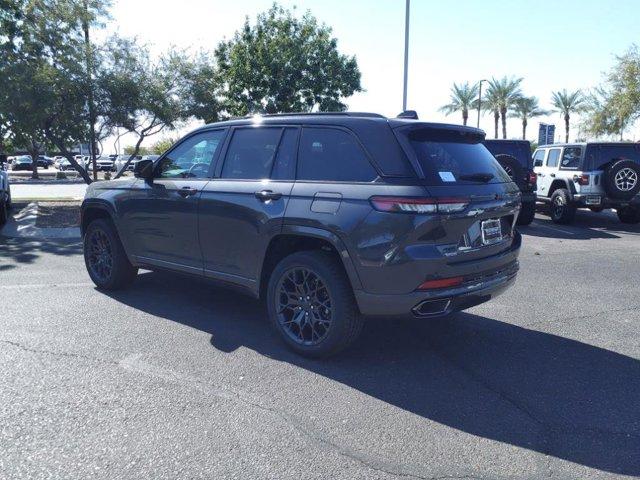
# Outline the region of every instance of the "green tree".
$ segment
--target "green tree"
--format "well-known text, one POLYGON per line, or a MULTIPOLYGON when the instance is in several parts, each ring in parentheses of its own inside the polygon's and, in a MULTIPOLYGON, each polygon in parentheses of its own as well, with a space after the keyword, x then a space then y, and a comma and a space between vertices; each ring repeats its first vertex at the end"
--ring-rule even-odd
POLYGON ((570 119, 571 115, 582 111, 585 106, 585 98, 580 90, 576 90, 572 92, 568 92, 565 88, 561 91, 552 92, 552 104, 556 111, 562 115, 565 123, 565 142, 569 142, 570 119))
POLYGON ((489 82, 486 100, 489 109, 494 113, 494 117, 496 129, 496 133, 495 137, 498 138, 497 131, 497 121, 499 115, 502 126, 502 133, 503 139, 507 139, 507 131, 506 122, 509 111, 515 106, 516 102, 522 95, 520 87, 523 78, 514 78, 505 76, 500 79, 492 78, 489 82))
POLYGON ((511 117, 520 119, 522 123, 522 139, 526 141, 526 131, 529 119, 549 114, 547 111, 540 108, 538 100, 536 97, 520 97, 515 103, 511 117))
POLYGON ((440 111, 448 115, 452 114, 456 112, 461 112, 463 121, 463 125, 467 125, 469 114, 469 110, 472 109, 477 102, 478 90, 478 85, 471 85, 467 82, 460 85, 454 84, 451 89, 450 94, 450 103, 440 108, 440 111))
POLYGON ((294 111, 339 111, 347 109, 342 99, 362 90, 360 82, 360 72, 355 58, 340 53, 330 27, 319 23, 308 11, 300 18, 295 17, 293 12, 275 4, 266 12, 258 15, 253 26, 247 18, 243 27, 228 41, 221 42, 214 53, 221 84, 221 102, 226 114, 232 116, 243 116, 255 113, 272 113, 294 111))
POLYGON ((166 137, 159 140, 152 145, 150 149, 150 154, 161 155, 166 151, 173 146, 173 144, 179 139, 175 138, 166 137))
POLYGON ((602 84, 595 89, 585 100, 584 109, 587 113, 583 126, 586 131, 592 135, 598 136, 603 135, 618 135, 623 138, 624 130, 640 117, 640 52, 636 45, 632 45, 625 54, 616 57, 616 61, 613 67, 606 75, 602 84))
POLYGON ((481 108, 485 111, 489 112, 493 115, 494 125, 494 138, 497 139, 499 134, 500 108, 500 99, 497 95, 496 91, 489 88, 485 96, 483 96, 481 108))

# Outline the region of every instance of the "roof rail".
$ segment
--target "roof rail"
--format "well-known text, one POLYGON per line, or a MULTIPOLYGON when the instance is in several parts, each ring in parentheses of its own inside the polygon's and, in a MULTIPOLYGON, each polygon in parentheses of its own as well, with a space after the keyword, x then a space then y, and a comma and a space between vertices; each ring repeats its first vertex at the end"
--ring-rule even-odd
POLYGON ((242 118, 252 118, 256 116, 261 117, 276 117, 299 116, 342 116, 359 117, 382 118, 387 118, 382 115, 377 113, 365 112, 352 112, 346 111, 344 112, 296 112, 268 114, 262 114, 248 115, 242 118))

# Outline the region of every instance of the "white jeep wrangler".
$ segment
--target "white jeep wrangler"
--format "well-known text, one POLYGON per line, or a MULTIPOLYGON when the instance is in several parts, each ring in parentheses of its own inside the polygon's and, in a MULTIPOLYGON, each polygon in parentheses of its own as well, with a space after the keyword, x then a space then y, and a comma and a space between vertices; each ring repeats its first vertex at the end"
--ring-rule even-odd
POLYGON ((615 208, 620 221, 624 223, 640 223, 640 143, 577 143, 575 144, 554 144, 540 147, 533 153, 534 171, 538 177, 537 184, 537 200, 548 204, 551 217, 554 222, 562 224, 572 223, 577 208, 588 208, 594 211, 601 211, 606 208, 615 208))

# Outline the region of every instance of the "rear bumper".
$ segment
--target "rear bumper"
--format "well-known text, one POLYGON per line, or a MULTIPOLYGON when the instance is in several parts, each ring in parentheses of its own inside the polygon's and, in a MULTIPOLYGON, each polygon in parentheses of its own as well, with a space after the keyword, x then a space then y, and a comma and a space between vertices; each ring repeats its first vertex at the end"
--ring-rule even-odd
POLYGON ((593 194, 573 194, 573 203, 578 207, 592 207, 615 208, 630 206, 640 206, 640 195, 637 195, 632 198, 627 200, 615 199, 610 198, 603 195, 593 194))
POLYGON ((416 291, 406 294, 377 294, 360 291, 354 292, 361 313, 368 316, 397 316, 436 317, 445 315, 481 304, 501 294, 512 285, 515 281, 519 266, 517 259, 521 243, 519 233, 510 249, 500 254, 474 262, 469 267, 469 275, 462 285, 451 288, 426 291, 416 291))

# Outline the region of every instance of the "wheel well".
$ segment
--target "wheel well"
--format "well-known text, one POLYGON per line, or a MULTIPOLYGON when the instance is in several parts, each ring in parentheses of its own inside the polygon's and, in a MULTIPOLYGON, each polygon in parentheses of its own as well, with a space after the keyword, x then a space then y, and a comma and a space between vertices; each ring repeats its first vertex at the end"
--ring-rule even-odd
POLYGON ((568 184, 561 180, 554 180, 554 181, 551 186, 548 193, 548 196, 551 197, 555 191, 555 190, 560 189, 567 189, 570 193, 574 193, 574 189, 567 185, 568 184))
POLYGON ((84 210, 82 214, 82 218, 81 231, 83 236, 85 232, 90 223, 97 219, 103 218, 104 219, 111 219, 109 212, 103 208, 95 207, 89 207, 84 210))
POLYGON ((284 234, 274 237, 271 241, 266 251, 261 272, 260 281, 260 297, 263 298, 267 289, 269 278, 276 266, 282 259, 291 254, 302 251, 317 250, 322 250, 331 253, 339 261, 340 265, 344 267, 339 254, 335 247, 328 241, 320 238, 297 235, 284 234))

